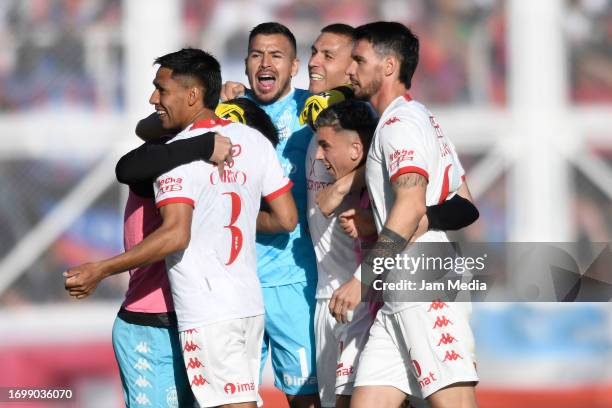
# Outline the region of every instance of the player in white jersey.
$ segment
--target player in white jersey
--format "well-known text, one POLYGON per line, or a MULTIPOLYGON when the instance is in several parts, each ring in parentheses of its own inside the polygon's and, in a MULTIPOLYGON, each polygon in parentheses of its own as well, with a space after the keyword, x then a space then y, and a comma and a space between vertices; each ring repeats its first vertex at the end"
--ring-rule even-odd
MULTIPOLYGON (((87 264, 72 272, 76 276, 90 268, 100 268, 111 274, 166 257, 173 298, 177 316, 184 359, 193 392, 202 407, 256 407, 263 323, 261 291, 255 269, 255 227, 272 231, 289 231, 296 226, 296 208, 290 193, 291 183, 284 175, 271 143, 254 129, 217 118, 213 110, 218 101, 221 83, 219 63, 202 50, 184 49, 157 59, 159 66, 154 82, 155 90, 150 99, 165 129, 185 129, 172 140, 183 139, 220 129, 234 139, 233 162, 221 174, 215 166, 204 162, 196 162, 175 168, 158 178, 155 184, 156 203, 163 220, 161 226, 130 251, 98 264, 87 264), (261 195, 268 200, 271 212, 258 218, 261 195)), ((74 287, 72 294, 76 295, 87 288, 74 287)))
MULTIPOLYGON (((409 241, 413 240, 419 223, 426 211, 426 206, 443 201, 467 186, 462 181, 463 171, 451 143, 442 133, 430 112, 407 94, 418 59, 418 39, 400 23, 377 22, 358 27, 356 31, 356 42, 352 52, 353 62, 347 72, 355 89, 356 96, 367 99, 381 116, 366 161, 366 180, 372 203, 379 237, 362 264, 362 275, 372 272, 374 263, 381 258, 392 258, 411 249, 409 241)), ((426 398, 433 407, 477 407, 474 389, 477 380, 473 352, 473 338, 466 313, 458 304, 447 302, 415 303, 386 301, 371 329, 368 341, 360 358, 351 407, 399 407, 407 395, 426 398)), ((415 241, 448 242, 446 235, 440 231, 429 231, 415 241)))

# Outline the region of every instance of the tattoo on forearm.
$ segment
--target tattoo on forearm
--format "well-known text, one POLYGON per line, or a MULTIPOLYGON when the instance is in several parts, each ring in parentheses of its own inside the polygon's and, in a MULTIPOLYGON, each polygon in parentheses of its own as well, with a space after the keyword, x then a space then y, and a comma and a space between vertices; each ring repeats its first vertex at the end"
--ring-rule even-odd
POLYGON ((420 174, 416 173, 408 173, 401 175, 397 178, 393 184, 394 189, 405 188, 409 188, 417 186, 426 187, 428 183, 426 178, 420 174))

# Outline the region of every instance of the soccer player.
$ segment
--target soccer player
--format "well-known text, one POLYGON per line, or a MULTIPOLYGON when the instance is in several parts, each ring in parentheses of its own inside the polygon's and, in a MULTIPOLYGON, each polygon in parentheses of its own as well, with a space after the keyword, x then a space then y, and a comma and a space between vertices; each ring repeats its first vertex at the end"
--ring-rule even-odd
MULTIPOLYGON (((364 345, 372 320, 370 311, 361 304, 360 261, 359 242, 354 239, 358 234, 362 237, 376 233, 364 183, 357 180, 363 175, 365 156, 377 122, 372 109, 362 102, 344 101, 317 112, 322 120, 315 137, 309 145, 306 165, 308 189, 308 223, 317 259, 318 278, 315 323, 315 335, 317 346, 317 374, 322 407, 348 407, 359 354, 364 345), (336 196, 331 200, 321 199, 321 195, 336 196), (332 207, 334 200, 338 201, 339 208, 332 207), (334 213, 324 217, 325 210, 334 213), (348 321, 348 313, 353 315, 352 321, 348 321), (350 237, 342 232, 350 232, 350 237)), ((311 106, 312 99, 322 107, 332 105, 334 101, 352 96, 345 85, 350 81, 345 72, 352 61, 351 54, 354 38, 354 28, 344 24, 333 24, 323 28, 313 45, 309 63, 310 91, 318 93, 307 100, 302 116, 310 124, 315 120, 311 106)), ((440 205, 430 206, 420 225, 419 235, 426 231, 429 225, 434 229, 451 230, 465 227, 478 219, 478 210, 467 200, 458 195, 440 205)))
POLYGON ((256 406, 259 363, 263 325, 263 307, 255 269, 255 221, 259 208, 259 196, 265 195, 272 211, 286 216, 263 226, 275 231, 290 231, 295 225, 295 208, 289 191, 291 183, 284 175, 271 145, 255 130, 217 118, 212 110, 216 106, 220 91, 220 69, 216 60, 202 51, 187 49, 158 58, 156 62, 160 64, 154 83, 156 88, 150 99, 166 129, 184 128, 171 142, 197 136, 209 130, 221 130, 234 140, 232 165, 221 173, 211 164, 200 161, 178 167, 159 177, 155 184, 155 199, 162 218, 161 225, 126 253, 104 261, 82 265, 67 271, 66 285, 71 295, 80 297, 88 295, 102 277, 166 258, 184 359, 192 389, 201 406, 256 406))
MULTIPOLYGON (((126 406, 149 403, 153 406, 192 406, 193 396, 189 386, 181 353, 175 313, 165 265, 162 260, 148 265, 130 270, 129 287, 124 301, 113 326, 113 345, 120 372, 126 406)), ((231 157, 231 140, 216 133, 207 133, 201 136, 166 144, 161 141, 146 143, 123 156, 118 162, 116 170, 118 180, 130 186, 125 212, 124 242, 126 250, 131 249, 162 223, 154 202, 153 183, 158 176, 182 164, 205 159, 211 162, 222 162, 231 157)), ((220 117, 246 124, 258 130, 275 146, 278 141, 277 132, 267 115, 252 102, 245 98, 218 105, 215 111, 220 117)), ((161 134, 165 133, 155 112, 155 130, 159 129, 161 134)))
MULTIPOLYGON (((316 280, 316 262, 312 244, 309 238, 306 217, 306 201, 305 156, 307 147, 312 137, 312 131, 305 125, 298 122, 305 101, 310 95, 308 91, 291 87, 291 78, 297 74, 299 62, 297 58, 295 37, 288 28, 278 23, 269 22, 254 27, 249 36, 248 54, 245 60, 246 73, 250 87, 245 96, 255 102, 269 115, 279 131, 279 143, 276 147, 277 155, 286 173, 294 183, 293 191, 298 211, 298 227, 290 234, 257 234, 257 269, 263 292, 265 311, 265 328, 262 355, 262 367, 270 351, 275 380, 275 386, 284 392, 292 408, 319 407, 315 366, 315 355, 313 321, 314 317, 316 280)), ((224 97, 240 95, 246 89, 241 84, 233 83, 223 89, 234 87, 238 89, 225 93, 224 97)))
MULTIPOLYGON (((443 201, 466 186, 462 182, 463 171, 452 144, 443 134, 433 115, 421 104, 413 100, 408 93, 418 60, 419 41, 409 29, 399 23, 377 22, 356 28, 356 42, 352 52, 353 61, 347 72, 354 87, 356 96, 368 100, 381 116, 366 161, 366 181, 372 202, 378 235, 378 240, 364 258, 362 275, 372 268, 374 259, 392 257, 410 250, 408 243, 413 237, 428 205, 443 201)), ((467 315, 459 305, 449 302, 418 303, 396 302, 385 299, 385 304, 378 313, 366 345, 360 357, 351 407, 399 407, 408 395, 426 398, 433 407, 477 407, 474 388, 478 378, 475 369, 473 351, 473 339, 467 315)), ((419 242, 449 242, 444 231, 429 231, 415 240, 419 242)))

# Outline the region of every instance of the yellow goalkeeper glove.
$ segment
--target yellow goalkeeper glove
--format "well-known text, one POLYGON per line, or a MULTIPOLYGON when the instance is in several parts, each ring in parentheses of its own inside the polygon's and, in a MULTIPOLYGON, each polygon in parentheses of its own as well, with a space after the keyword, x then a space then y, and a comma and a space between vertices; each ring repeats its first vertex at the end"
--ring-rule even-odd
POLYGON ((226 119, 230 120, 233 122, 238 122, 244 124, 246 124, 245 112, 242 108, 237 105, 233 104, 219 103, 215 110, 215 114, 220 117, 226 119))
POLYGON ((344 85, 332 89, 328 91, 313 95, 307 98, 299 118, 300 124, 308 124, 314 131, 315 129, 314 125, 318 116, 323 110, 332 105, 337 103, 354 97, 354 91, 352 85, 344 85))

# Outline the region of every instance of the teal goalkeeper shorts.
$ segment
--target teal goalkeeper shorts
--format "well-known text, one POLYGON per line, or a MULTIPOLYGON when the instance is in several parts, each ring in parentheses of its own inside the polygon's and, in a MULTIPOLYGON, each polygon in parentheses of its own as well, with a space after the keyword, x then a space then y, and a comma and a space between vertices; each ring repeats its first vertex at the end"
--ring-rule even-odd
POLYGON ((187 378, 178 335, 177 327, 155 327, 128 323, 117 316, 114 324, 112 335, 113 346, 121 377, 125 402, 128 408, 143 407, 193 407, 194 399, 187 378))
POLYGON ((317 394, 318 390, 316 374, 316 363, 314 329, 314 324, 316 281, 311 281, 272 287, 262 287, 265 310, 265 325, 261 369, 263 370, 269 350, 271 355, 271 360, 274 373, 274 386, 286 394, 295 395, 317 394))

